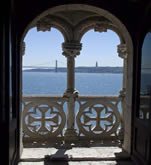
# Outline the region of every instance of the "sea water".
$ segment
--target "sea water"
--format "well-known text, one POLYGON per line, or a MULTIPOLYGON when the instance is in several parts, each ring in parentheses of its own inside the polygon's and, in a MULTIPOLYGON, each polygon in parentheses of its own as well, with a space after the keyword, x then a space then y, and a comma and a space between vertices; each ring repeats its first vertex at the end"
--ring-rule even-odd
MULTIPOLYGON (((122 75, 124 74, 118 73, 119 74, 107 73, 75 73, 75 87, 79 92, 80 95, 119 95, 119 92, 122 87, 122 75)), ((28 95, 32 94, 37 95, 59 95, 64 93, 67 88, 67 75, 65 72, 61 73, 47 72, 23 72, 23 95, 28 95)))

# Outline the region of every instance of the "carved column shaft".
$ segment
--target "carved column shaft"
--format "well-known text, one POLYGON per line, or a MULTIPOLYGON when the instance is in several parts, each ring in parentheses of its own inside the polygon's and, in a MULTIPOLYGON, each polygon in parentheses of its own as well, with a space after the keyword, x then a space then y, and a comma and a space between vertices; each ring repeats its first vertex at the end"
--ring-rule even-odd
POLYGON ((118 46, 118 53, 119 57, 120 57, 124 60, 123 65, 123 88, 125 89, 126 88, 127 78, 127 58, 128 54, 127 45, 125 44, 121 44, 119 45, 118 46))
POLYGON ((124 72, 123 77, 123 88, 126 89, 127 79, 127 59, 124 59, 124 69, 123 74, 124 72))
POLYGON ((68 56, 67 59, 67 89, 66 93, 68 94, 72 94, 69 96, 68 107, 67 122, 67 129, 70 130, 75 128, 75 106, 74 97, 72 97, 73 92, 74 94, 75 88, 75 72, 74 74, 75 70, 74 68, 75 66, 75 61, 74 57, 70 56, 68 56))
POLYGON ((69 92, 73 93, 75 89, 75 61, 74 57, 70 56, 68 57, 67 58, 67 92, 69 92))
POLYGON ((120 136, 119 134, 121 142, 123 142, 124 134, 124 127, 125 123, 124 125, 125 121, 124 116, 125 116, 124 114, 124 110, 126 110, 126 104, 125 97, 126 93, 127 77, 127 60, 128 52, 127 45, 125 44, 121 44, 119 45, 118 46, 118 53, 119 57, 120 57, 124 60, 123 63, 123 87, 120 92, 120 96, 124 98, 123 99, 121 105, 122 110, 121 119, 121 123, 122 121, 121 125, 120 136))
POLYGON ((81 44, 79 43, 74 42, 70 42, 68 43, 64 43, 62 44, 63 52, 62 54, 67 58, 67 89, 66 94, 68 95, 69 93, 69 95, 74 93, 75 91, 75 57, 80 54, 81 46, 81 44))

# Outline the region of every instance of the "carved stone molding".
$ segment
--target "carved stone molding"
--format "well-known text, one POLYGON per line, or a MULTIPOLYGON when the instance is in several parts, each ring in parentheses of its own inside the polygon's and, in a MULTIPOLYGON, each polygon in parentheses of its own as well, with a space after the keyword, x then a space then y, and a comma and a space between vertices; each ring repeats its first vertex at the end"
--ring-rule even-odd
POLYGON ((67 41, 71 40, 72 36, 72 28, 70 24, 65 20, 63 18, 54 16, 55 15, 49 15, 48 13, 48 15, 42 18, 36 23, 37 31, 51 31, 52 26, 54 28, 55 28, 61 32, 63 36, 65 41, 67 41))
POLYGON ((92 97, 91 99, 79 97, 77 100, 78 101, 80 106, 76 118, 77 123, 79 130, 79 135, 82 135, 90 137, 99 137, 116 136, 119 129, 119 127, 121 123, 120 119, 120 115, 118 107, 119 101, 120 103, 121 98, 113 98, 113 100, 110 98, 109 100, 107 97, 101 96, 103 97, 98 99, 92 97))
POLYGON ((31 138, 35 138, 39 139, 44 138, 56 137, 60 135, 61 136, 63 135, 63 131, 65 124, 66 118, 65 113, 63 108, 64 102, 62 98, 61 102, 60 100, 61 104, 54 98, 52 98, 48 100, 42 97, 43 98, 37 98, 37 100, 27 101, 24 102, 23 117, 23 123, 24 135, 29 137, 31 138))
POLYGON ((83 21, 76 26, 76 28, 74 32, 74 40, 80 41, 85 33, 92 29, 94 29, 95 32, 107 32, 108 29, 114 31, 119 37, 121 43, 125 42, 124 41, 123 34, 121 32, 120 28, 115 24, 109 20, 104 17, 103 18, 101 17, 91 17, 93 18, 89 18, 83 21))
POLYGON ((127 89, 123 88, 119 91, 120 96, 119 94, 119 97, 124 98, 125 98, 126 94, 126 90, 127 89))
POLYGON ((22 41, 21 46, 21 55, 24 56, 25 54, 25 49, 26 45, 25 47, 25 41, 22 41))
POLYGON ((122 133, 124 128, 123 120, 120 119, 123 117, 119 111, 119 107, 118 105, 122 102, 122 98, 118 96, 80 96, 75 99, 73 95, 73 97, 67 98, 60 96, 44 96, 36 95, 28 96, 28 95, 23 97, 23 114, 22 118, 23 126, 23 137, 24 141, 29 142, 36 143, 41 141, 43 144, 52 143, 54 144, 54 142, 56 139, 58 144, 58 140, 68 142, 68 141, 75 142, 81 138, 82 140, 84 136, 84 138, 94 140, 98 138, 102 141, 104 139, 111 139, 115 141, 120 139, 121 142, 123 139, 122 133), (76 115, 75 108, 75 103, 79 105, 78 112, 76 115), (67 107, 63 105, 68 104, 67 107))
POLYGON ((63 43, 62 45, 63 53, 62 54, 67 57, 75 57, 80 54, 80 51, 82 47, 82 45, 83 44, 74 42, 70 42, 68 43, 63 43))
POLYGON ((69 89, 67 89, 64 93, 63 97, 68 98, 74 98, 74 99, 78 97, 79 93, 78 90, 74 89, 74 91, 73 91, 69 89))
POLYGON ((128 55, 128 51, 127 46, 126 44, 122 44, 118 45, 118 50, 117 50, 119 57, 121 57, 123 59, 127 59, 128 55))
POLYGON ((51 25, 47 22, 43 21, 39 21, 37 24, 37 31, 43 31, 43 32, 47 31, 51 31, 51 25))
POLYGON ((97 32, 107 32, 107 28, 108 29, 106 25, 107 24, 101 23, 96 23, 95 28, 94 26, 94 31, 97 32))

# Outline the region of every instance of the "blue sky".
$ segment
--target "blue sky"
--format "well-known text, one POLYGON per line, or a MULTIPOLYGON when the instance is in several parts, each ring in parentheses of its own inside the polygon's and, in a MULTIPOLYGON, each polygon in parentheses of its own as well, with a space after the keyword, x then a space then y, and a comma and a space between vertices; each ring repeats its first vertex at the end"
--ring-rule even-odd
MULTIPOLYGON (((26 47, 25 54, 23 58, 23 66, 33 66, 37 65, 42 66, 48 66, 52 67, 55 66, 55 61, 58 60, 58 66, 63 67, 67 66, 66 65, 66 59, 62 54, 62 49, 61 45, 64 40, 64 39, 61 33, 57 30, 53 28, 52 28, 50 32, 37 32, 36 28, 32 28, 27 34, 25 38, 26 47)), ((76 57, 76 66, 95 66, 97 60, 99 66, 121 66, 123 65, 123 61, 122 59, 118 57, 117 50, 117 45, 121 43, 116 33, 113 32, 109 30, 105 33, 94 32, 94 30, 89 30, 83 37, 81 41, 82 45, 81 55, 76 57)))
POLYGON ((151 32, 149 32, 146 36, 144 40, 144 42, 142 48, 142 68, 150 68, 151 70, 151 32))

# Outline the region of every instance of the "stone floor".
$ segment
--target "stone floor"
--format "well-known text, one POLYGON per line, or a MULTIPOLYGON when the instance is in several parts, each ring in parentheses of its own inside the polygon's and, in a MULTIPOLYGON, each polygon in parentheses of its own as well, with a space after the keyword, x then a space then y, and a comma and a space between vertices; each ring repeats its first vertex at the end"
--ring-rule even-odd
POLYGON ((58 148, 60 149, 54 148, 25 148, 23 149, 23 153, 21 157, 21 162, 17 165, 132 165, 134 164, 130 161, 129 156, 127 153, 123 152, 121 148, 117 147, 89 147, 91 148, 83 147, 73 147, 69 148, 65 147, 67 148, 58 148))
POLYGON ((130 161, 66 161, 68 162, 62 161, 57 162, 55 161, 47 162, 41 161, 43 162, 21 162, 17 165, 135 165, 130 161))

